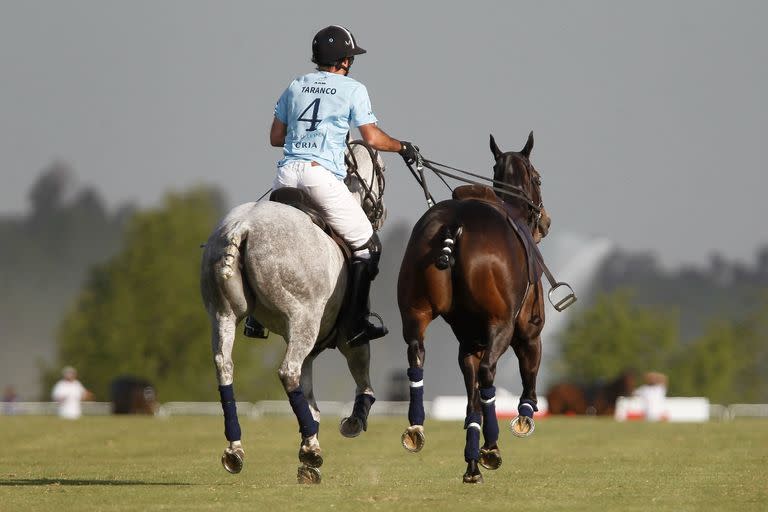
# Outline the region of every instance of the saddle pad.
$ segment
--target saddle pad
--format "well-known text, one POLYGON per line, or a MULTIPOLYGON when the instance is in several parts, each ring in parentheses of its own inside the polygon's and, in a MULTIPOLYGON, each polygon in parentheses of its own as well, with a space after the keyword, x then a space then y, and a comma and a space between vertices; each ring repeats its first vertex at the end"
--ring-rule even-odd
POLYGON ((540 253, 527 224, 519 223, 509 216, 506 217, 508 221, 522 242, 525 248, 528 264, 528 273, 529 283, 534 284, 540 280, 542 275, 542 268, 539 263, 540 253))
POLYGON ((492 188, 481 185, 474 184, 472 185, 463 185, 454 189, 452 196, 454 200, 476 200, 484 202, 495 207, 504 215, 522 243, 525 249, 528 265, 528 279, 532 285, 540 280, 542 273, 541 265, 539 263, 540 254, 536 245, 529 227, 523 223, 519 223, 509 215, 502 200, 496 195, 492 188))

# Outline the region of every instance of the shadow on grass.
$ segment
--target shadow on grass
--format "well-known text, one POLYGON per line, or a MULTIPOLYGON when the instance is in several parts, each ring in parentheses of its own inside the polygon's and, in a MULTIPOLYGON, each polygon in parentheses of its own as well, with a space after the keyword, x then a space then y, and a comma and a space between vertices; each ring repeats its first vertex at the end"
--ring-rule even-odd
POLYGON ((74 486, 188 486, 193 484, 188 483, 172 482, 152 482, 137 480, 117 480, 95 479, 73 479, 51 478, 41 478, 37 479, 0 479, 0 486, 44 486, 51 485, 74 486))

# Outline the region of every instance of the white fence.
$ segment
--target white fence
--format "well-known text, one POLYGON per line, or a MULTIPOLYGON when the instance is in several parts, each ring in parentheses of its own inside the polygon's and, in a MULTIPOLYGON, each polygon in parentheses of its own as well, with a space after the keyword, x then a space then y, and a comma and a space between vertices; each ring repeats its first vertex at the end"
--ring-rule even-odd
MULTIPOLYGON (((159 405, 156 415, 160 417, 181 416, 217 416, 222 415, 222 408, 220 402, 167 402, 159 405)), ((241 401, 237 402, 238 413, 240 417, 258 418, 263 416, 286 415, 293 415, 289 402, 285 400, 263 401, 253 403, 241 401)), ((0 404, 0 416, 56 416, 58 411, 58 404, 54 402, 12 402, 0 404)), ((397 402, 377 400, 370 415, 387 416, 407 416, 409 402, 397 402)), ((322 414, 342 417, 350 414, 355 402, 319 401, 318 406, 322 414)), ((82 411, 84 416, 103 416, 112 414, 112 404, 108 402, 82 402, 82 411)), ((431 410, 431 402, 425 400, 424 405, 427 411, 431 410)))
MULTIPOLYGON (((702 419, 728 421, 738 418, 768 418, 768 404, 734 404, 730 405, 708 404, 707 414, 702 419)), ((222 414, 220 402, 167 402, 160 405, 156 415, 160 417, 181 416, 218 416, 222 414)), ((433 419, 463 419, 466 405, 466 397, 438 397, 433 401, 424 401, 426 414, 433 419), (445 407, 450 403, 451 407, 445 407)), ((239 415, 243 418, 249 417, 255 419, 265 416, 291 415, 292 411, 287 400, 278 401, 242 402, 237 403, 239 415)), ((8 415, 21 416, 56 416, 58 404, 54 402, 14 402, 0 404, 0 416, 8 415)), ((409 402, 391 402, 378 400, 371 410, 371 416, 392 416, 407 417, 409 402)), ((322 414, 341 417, 348 415, 352 410, 353 402, 320 401, 318 406, 322 414)), ((112 406, 110 402, 82 402, 83 416, 105 416, 111 414, 112 406)), ((517 409, 514 407, 499 407, 497 413, 503 415, 507 408, 509 413, 517 409)), ((682 399, 668 398, 673 405, 682 399)), ((541 409, 546 404, 539 404, 541 409)))
POLYGON ((712 411, 708 398, 702 397, 661 397, 649 405, 644 398, 639 396, 619 397, 616 402, 614 418, 618 421, 649 419, 659 420, 674 422, 705 422, 710 419, 712 411), (646 406, 650 408, 650 412, 646 410, 646 406))
MULTIPOLYGON (((160 406, 157 415, 164 417, 178 415, 221 415, 222 411, 220 402, 167 402, 160 406)), ((264 416, 279 415, 293 415, 289 402, 285 400, 277 401, 262 401, 253 403, 243 402, 237 402, 238 414, 243 417, 259 418, 264 416)), ((370 413, 371 415, 386 416, 407 416, 408 408, 408 402, 391 402, 377 400, 370 413)), ((318 401, 317 404, 321 414, 341 417, 351 414, 354 402, 318 401)), ((425 409, 429 410, 432 402, 425 402, 425 409)))
MULTIPOLYGON (((0 405, 0 416, 7 415, 24 415, 47 416, 53 416, 57 415, 58 409, 58 403, 54 402, 5 402, 0 405)), ((110 415, 112 412, 112 404, 109 402, 92 402, 82 402, 82 410, 84 415, 97 416, 110 415)))

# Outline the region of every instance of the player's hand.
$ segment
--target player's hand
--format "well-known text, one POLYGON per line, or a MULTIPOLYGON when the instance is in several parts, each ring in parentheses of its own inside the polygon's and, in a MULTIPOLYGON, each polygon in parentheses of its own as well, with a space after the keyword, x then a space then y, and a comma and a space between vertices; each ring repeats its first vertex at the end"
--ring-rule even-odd
POLYGON ((402 157, 407 165, 413 165, 416 161, 419 155, 419 148, 411 143, 406 141, 401 141, 401 148, 398 152, 402 157))

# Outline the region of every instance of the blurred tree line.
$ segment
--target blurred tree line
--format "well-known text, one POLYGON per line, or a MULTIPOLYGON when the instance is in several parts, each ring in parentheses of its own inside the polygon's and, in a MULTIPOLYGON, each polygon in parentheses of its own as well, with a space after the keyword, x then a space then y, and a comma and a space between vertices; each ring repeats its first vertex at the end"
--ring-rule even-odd
MULTIPOLYGON (((224 211, 224 200, 217 190, 203 187, 167 195, 159 208, 139 211, 127 205, 110 214, 94 189, 74 187, 71 169, 57 162, 44 171, 30 192, 32 207, 29 216, 0 219, 0 235, 7 250, 0 251, 0 282, 5 292, 0 298, 0 323, 6 356, 0 363, 3 373, 32 375, 29 353, 57 355, 44 369, 42 395, 45 400, 61 366, 71 364, 79 368, 81 379, 102 400, 109 400, 109 383, 116 377, 127 374, 145 378, 156 384, 160 401, 216 399, 216 380, 211 358, 208 323, 199 292, 200 247, 224 211)), ((572 323, 561 336, 562 356, 555 371, 562 377, 586 382, 614 376, 631 367, 639 371, 658 370, 670 375, 670 395, 703 395, 722 403, 768 401, 768 296, 768 247, 759 252, 756 267, 730 263, 714 255, 709 268, 687 267, 671 273, 661 270, 651 254, 617 252, 602 263, 595 287, 602 293, 592 304, 581 300, 572 323)), ((239 332, 235 350, 237 393, 244 401, 284 396, 274 371, 284 352, 283 342, 244 339, 239 332)), ((395 277, 400 255, 391 252, 404 245, 410 231, 404 227, 391 233, 386 244, 395 277)), ((393 288, 380 307, 396 309, 393 288)))
POLYGON ((768 300, 737 319, 710 319, 702 334, 684 342, 680 335, 679 307, 645 306, 633 302, 633 294, 625 289, 599 295, 593 305, 576 317, 561 335, 562 356, 558 373, 565 379, 586 383, 615 376, 631 369, 640 372, 655 370, 669 375, 669 396, 705 396, 715 403, 747 403, 768 401, 768 346, 765 342, 768 331, 768 300))
MULTIPOLYGON (((94 266, 71 311, 65 316, 59 332, 58 364, 44 375, 46 389, 57 377, 57 368, 64 364, 71 364, 80 369, 81 380, 102 400, 109 400, 109 384, 116 376, 133 375, 148 379, 156 387, 159 400, 217 400, 218 396, 210 342, 210 328, 199 292, 199 274, 202 246, 222 214, 224 199, 216 190, 202 187, 185 192, 167 194, 160 208, 136 212, 127 222, 122 250, 105 263, 94 266)), ((236 380, 239 397, 244 400, 256 400, 283 396, 275 370, 285 346, 273 340, 252 340, 244 338, 235 344, 236 380)))
POLYGON ((107 210, 103 201, 93 188, 79 186, 70 167, 62 162, 54 162, 42 171, 29 192, 30 210, 28 214, 0 217, 0 289, 0 339, 3 345, 3 356, 0 360, 0 375, 5 379, 1 384, 14 384, 21 399, 47 398, 50 389, 39 389, 39 366, 50 362, 51 355, 55 350, 55 332, 63 314, 80 288, 90 266, 111 256, 118 250, 123 238, 123 228, 133 209, 129 204, 113 212, 107 210))

